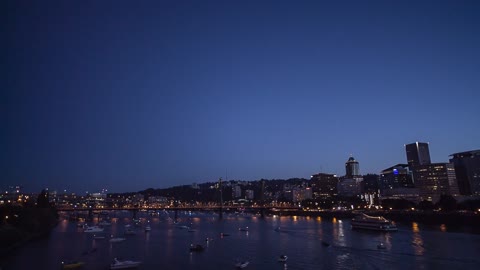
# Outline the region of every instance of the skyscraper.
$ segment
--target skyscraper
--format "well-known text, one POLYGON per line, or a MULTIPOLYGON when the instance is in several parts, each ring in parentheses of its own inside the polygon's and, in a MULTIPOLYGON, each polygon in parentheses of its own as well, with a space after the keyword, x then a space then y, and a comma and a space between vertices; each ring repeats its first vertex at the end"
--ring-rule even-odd
POLYGON ((352 157, 351 156, 345 164, 346 173, 345 178, 354 178, 355 176, 359 176, 359 163, 352 157))
POLYGON ((421 165, 426 165, 431 163, 430 155, 429 150, 429 143, 416 142, 409 144, 405 145, 406 152, 408 165, 411 169, 416 166, 421 165))
POLYGON ((419 165, 415 167, 415 185, 419 188, 420 194, 421 199, 431 201, 435 203, 437 202, 441 195, 450 195, 455 196, 459 194, 457 182, 455 174, 455 170, 453 164, 449 163, 431 163, 433 164, 419 165))
POLYGON ((450 161, 454 166, 460 194, 465 195, 480 195, 480 150, 476 150, 472 151, 469 151, 457 153, 452 154, 450 161))

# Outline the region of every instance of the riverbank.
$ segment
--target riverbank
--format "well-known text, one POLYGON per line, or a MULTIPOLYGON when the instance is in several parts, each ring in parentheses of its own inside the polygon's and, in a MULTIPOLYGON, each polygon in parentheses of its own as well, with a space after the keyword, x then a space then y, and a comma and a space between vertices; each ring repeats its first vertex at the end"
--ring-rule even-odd
MULTIPOLYGON (((429 211, 376 211, 362 211, 366 214, 374 216, 383 216, 388 219, 398 222, 414 222, 431 225, 442 225, 442 224, 454 226, 480 226, 480 214, 478 213, 451 212, 429 211)), ((332 219, 330 218, 345 219, 350 219, 357 215, 357 211, 300 211, 269 211, 267 214, 285 216, 301 216, 318 217, 332 219)))

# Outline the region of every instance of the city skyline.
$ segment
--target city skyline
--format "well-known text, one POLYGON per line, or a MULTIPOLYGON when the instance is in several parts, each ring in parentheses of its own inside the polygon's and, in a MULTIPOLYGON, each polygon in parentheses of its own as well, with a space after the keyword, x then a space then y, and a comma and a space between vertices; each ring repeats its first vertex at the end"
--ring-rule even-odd
POLYGON ((360 174, 377 173, 398 163, 406 163, 404 144, 429 141, 431 162, 448 162, 450 154, 479 149, 480 81, 480 3, 476 1, 409 2, 349 1, 338 3, 303 1, 294 3, 274 1, 216 1, 194 2, 147 1, 140 3, 110 1, 87 3, 56 1, 45 3, 24 3, 11 1, 6 4, 6 71, 7 80, 2 80, 2 118, 0 162, 0 182, 6 186, 20 184, 37 192, 43 187, 68 188, 79 192, 107 188, 113 192, 136 191, 151 187, 158 188, 216 180, 220 177, 245 180, 304 177, 320 172, 343 174, 345 163, 351 155, 359 162, 360 174))

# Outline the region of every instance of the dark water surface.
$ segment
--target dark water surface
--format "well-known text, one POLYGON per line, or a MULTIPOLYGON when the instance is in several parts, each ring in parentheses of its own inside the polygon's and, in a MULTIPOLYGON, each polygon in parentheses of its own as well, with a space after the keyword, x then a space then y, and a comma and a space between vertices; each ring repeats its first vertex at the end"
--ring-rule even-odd
POLYGON ((86 262, 82 269, 107 269, 114 257, 143 261, 142 265, 137 269, 151 270, 156 269, 235 269, 234 265, 237 260, 248 260, 251 264, 245 269, 422 269, 480 269, 480 234, 463 233, 461 229, 451 233, 445 226, 425 227, 415 223, 399 224, 399 231, 388 233, 351 230, 349 219, 342 220, 301 217, 272 217, 262 218, 255 216, 228 216, 221 220, 215 215, 196 213, 182 215, 177 225, 166 214, 155 217, 145 215, 140 219, 143 224, 149 223, 152 230, 146 233, 142 227, 136 227, 137 235, 123 236, 126 224, 133 224, 128 213, 124 213, 125 217, 112 218, 112 226, 105 228, 106 236, 127 237, 126 241, 118 243, 109 243, 108 239, 98 240, 93 239, 93 234, 84 232, 73 222, 65 220, 61 222, 48 238, 30 243, 13 252, 1 262, 2 270, 59 269, 62 260, 78 260, 86 262), (200 243, 206 247, 205 251, 200 253, 189 253, 189 246, 193 243, 200 243), (288 261, 285 265, 277 261, 278 257, 283 254, 288 255, 288 261), (193 232, 177 227, 185 224, 197 230, 193 232), (384 243, 387 249, 377 249, 378 243, 384 243), (239 227, 248 227, 249 232, 239 231, 239 227), (222 238, 220 233, 227 233, 231 235, 222 238), (206 238, 214 239, 207 243, 206 238), (322 242, 330 243, 326 247, 322 242), (279 232, 274 229, 280 227, 279 232))

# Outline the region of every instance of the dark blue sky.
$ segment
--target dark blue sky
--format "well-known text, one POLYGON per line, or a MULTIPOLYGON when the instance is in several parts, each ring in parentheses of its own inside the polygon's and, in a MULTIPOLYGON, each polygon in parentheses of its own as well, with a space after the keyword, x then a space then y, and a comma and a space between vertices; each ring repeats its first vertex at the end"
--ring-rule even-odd
POLYGON ((228 179, 244 179, 307 177, 320 171, 344 175, 344 163, 351 153, 360 163, 361 173, 375 173, 394 164, 406 162, 404 144, 416 141, 429 141, 432 161, 445 162, 452 153, 480 148, 480 1, 175 1, 10 1, 3 5, 5 33, 2 46, 6 57, 1 88, 1 124, 0 178, 2 186, 20 183, 33 192, 43 187, 93 192, 105 187, 112 191, 132 191, 215 180, 228 174, 228 179))

